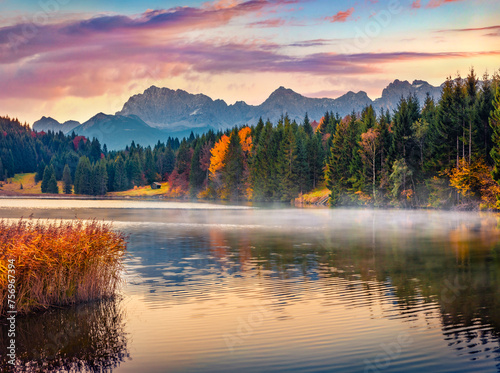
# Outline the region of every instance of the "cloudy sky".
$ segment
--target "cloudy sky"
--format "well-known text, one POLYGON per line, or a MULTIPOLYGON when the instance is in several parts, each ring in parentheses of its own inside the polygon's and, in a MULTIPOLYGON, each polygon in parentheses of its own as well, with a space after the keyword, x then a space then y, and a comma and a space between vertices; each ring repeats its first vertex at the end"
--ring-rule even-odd
POLYGON ((337 97, 348 91, 366 91, 372 99, 380 97, 383 88, 394 79, 407 80, 422 79, 438 86, 448 75, 467 74, 472 65, 480 74, 500 68, 500 2, 496 0, 369 0, 347 1, 321 0, 221 0, 215 1, 131 0, 0 0, 0 115, 8 115, 31 123, 44 115, 63 121, 71 119, 85 121, 98 112, 113 113, 120 109, 129 96, 140 93, 152 85, 201 93, 233 103, 240 100, 259 105, 280 85, 310 97, 337 97))

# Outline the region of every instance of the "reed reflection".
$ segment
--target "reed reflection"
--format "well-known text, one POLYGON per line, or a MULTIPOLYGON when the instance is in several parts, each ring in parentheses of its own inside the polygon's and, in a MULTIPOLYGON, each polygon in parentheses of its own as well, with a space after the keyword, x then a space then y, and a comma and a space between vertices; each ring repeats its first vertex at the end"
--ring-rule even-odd
MULTIPOLYGON (((110 371, 129 358, 125 328, 124 312, 119 300, 115 299, 111 299, 60 309, 55 309, 39 314, 22 317, 17 319, 16 352, 16 366, 10 371, 21 372, 103 372, 110 371)), ((2 338, 0 342, 0 351, 7 351, 7 331, 5 325, 1 325, 2 338)), ((7 357, 0 355, 0 365, 8 371, 7 357)))

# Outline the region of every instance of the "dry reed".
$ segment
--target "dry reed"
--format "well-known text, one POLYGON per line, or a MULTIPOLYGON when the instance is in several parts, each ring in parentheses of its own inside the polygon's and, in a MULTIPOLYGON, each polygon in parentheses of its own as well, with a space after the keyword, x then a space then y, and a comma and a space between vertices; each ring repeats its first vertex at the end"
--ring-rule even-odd
POLYGON ((114 232, 109 224, 92 221, 80 221, 53 223, 21 220, 11 223, 0 220, 0 314, 5 316, 7 309, 8 283, 7 271, 10 258, 15 260, 15 281, 16 293, 15 300, 16 310, 20 313, 26 313, 54 306, 59 306, 89 301, 113 296, 121 281, 122 262, 126 248, 126 241, 122 233, 114 232))

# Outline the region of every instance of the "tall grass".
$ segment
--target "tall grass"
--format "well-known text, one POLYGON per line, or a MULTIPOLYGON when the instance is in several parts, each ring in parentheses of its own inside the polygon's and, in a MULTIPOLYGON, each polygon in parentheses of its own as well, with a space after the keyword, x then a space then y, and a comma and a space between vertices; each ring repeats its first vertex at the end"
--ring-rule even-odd
POLYGON ((7 310, 8 280, 7 271, 9 259, 15 259, 16 310, 20 313, 25 313, 54 306, 59 306, 105 298, 113 296, 121 280, 122 260, 125 254, 126 242, 123 234, 112 231, 111 225, 94 221, 78 221, 54 223, 21 220, 11 223, 0 220, 0 314, 5 314, 7 310))

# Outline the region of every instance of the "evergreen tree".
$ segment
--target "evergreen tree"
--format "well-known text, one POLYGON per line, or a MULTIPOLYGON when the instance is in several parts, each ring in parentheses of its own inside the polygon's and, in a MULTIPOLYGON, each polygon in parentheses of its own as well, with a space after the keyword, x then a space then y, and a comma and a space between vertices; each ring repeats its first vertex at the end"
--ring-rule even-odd
POLYGON ((402 97, 394 114, 393 125, 393 139, 391 151, 392 158, 402 157, 406 163, 415 168, 418 163, 418 151, 412 137, 413 136, 412 127, 413 123, 420 118, 419 102, 415 96, 411 95, 407 98, 402 97))
POLYGON ((476 76, 473 68, 472 67, 468 76, 465 81, 466 101, 466 119, 468 123, 468 137, 464 137, 463 141, 468 144, 468 160, 469 164, 471 164, 473 139, 473 135, 476 131, 477 123, 478 119, 477 104, 477 90, 478 80, 476 76))
POLYGON ((43 193, 52 193, 56 194, 59 192, 55 175, 55 171, 53 166, 51 164, 50 166, 46 166, 44 171, 43 176, 41 187, 42 194, 43 193))
POLYGON ((166 174, 170 174, 174 170, 176 162, 176 160, 174 152, 172 148, 173 147, 168 146, 165 152, 165 156, 164 171, 166 174))
POLYGON ((129 185, 129 183, 125 167, 125 163, 120 154, 115 161, 114 169, 115 171, 114 175, 114 179, 113 190, 116 191, 120 191, 127 190, 129 185))
POLYGON ((305 117, 303 123, 304 130, 307 136, 310 137, 313 135, 313 129, 310 123, 310 121, 307 113, 306 112, 305 117))
POLYGON ((493 146, 492 137, 492 128, 489 124, 489 120, 490 114, 494 107, 493 105, 494 99, 494 92, 487 73, 483 77, 481 88, 476 104, 478 120, 478 130, 475 135, 475 144, 476 148, 480 149, 480 153, 484 158, 488 164, 492 165, 492 160, 490 154, 493 146))
POLYGON ((107 191, 108 181, 108 175, 104 159, 100 161, 95 163, 92 168, 92 195, 105 195, 107 191))
POLYGON ((59 190, 56 179, 55 172, 53 172, 50 177, 49 182, 48 180, 47 186, 46 193, 57 194, 59 193, 59 190))
POLYGON ((143 171, 141 165, 140 157, 137 151, 137 147, 134 146, 132 151, 125 164, 126 172, 128 180, 132 183, 133 186, 138 186, 143 185, 143 171))
POLYGON ((64 194, 71 194, 72 192, 72 183, 71 172, 69 167, 67 163, 64 168, 63 175, 63 179, 62 177, 63 183, 63 188, 64 194))
POLYGON ((92 163, 97 162, 101 160, 101 156, 102 150, 101 152, 101 147, 100 143, 97 138, 94 138, 91 143, 90 148, 90 154, 89 159, 92 163))
POLYGON ((93 194, 92 175, 92 169, 90 161, 88 157, 84 156, 81 157, 76 170, 75 175, 74 186, 74 190, 75 194, 82 194, 91 195, 93 194))
POLYGON ((312 189, 312 181, 310 177, 310 172, 308 158, 308 145, 307 136, 302 126, 297 132, 296 140, 297 144, 296 149, 297 149, 296 168, 296 175, 298 191, 301 193, 305 193, 312 189))
POLYGON ((284 135, 279 146, 279 153, 277 161, 277 177, 279 181, 279 193, 281 201, 289 201, 298 194, 297 181, 297 172, 296 168, 297 154, 297 144, 295 135, 289 123, 286 123, 284 130, 284 135))
POLYGON ((37 183, 41 180, 42 180, 46 165, 44 161, 43 160, 38 164, 37 169, 35 176, 35 183, 37 183))
POLYGON ((150 147, 148 147, 145 152, 145 170, 146 184, 150 184, 157 180, 156 179, 157 172, 153 154, 150 147))
POLYGON ((180 145, 177 155, 176 163, 176 167, 179 174, 187 173, 188 176, 189 174, 191 164, 192 150, 189 145, 187 141, 183 140, 181 144, 180 145))
POLYGON ((245 183, 244 176, 244 156, 237 130, 232 130, 228 146, 224 160, 223 175, 224 188, 225 190, 224 196, 232 200, 238 200, 245 195, 243 188, 245 183))
POLYGON ((49 166, 46 166, 44 170, 43 175, 41 186, 41 192, 44 193, 48 193, 48 183, 50 179, 51 175, 51 171, 49 166))
POLYGON ((375 127, 377 122, 376 115, 372 105, 369 105, 363 110, 362 115, 362 120, 364 124, 364 132, 369 129, 375 127))
POLYGON ((323 174, 323 168, 325 156, 325 152, 322 143, 321 134, 317 133, 310 137, 307 141, 307 152, 310 183, 312 188, 316 188, 318 184, 322 178, 323 174))
POLYGON ((436 120, 430 123, 430 139, 434 161, 436 170, 440 170, 445 168, 451 166, 456 158, 456 163, 458 166, 459 150, 459 142, 460 130, 453 114, 454 109, 453 90, 453 80, 449 76, 444 84, 438 106, 436 120))
POLYGON ((190 171, 190 192, 192 196, 196 196, 201 189, 207 177, 207 169, 203 170, 201 163, 202 149, 204 144, 200 140, 195 147, 191 161, 190 171))
MULTIPOLYGON (((462 79, 459 74, 454 80, 453 95, 453 107, 452 116, 455 123, 455 127, 457 131, 459 142, 457 150, 457 157, 461 157, 464 159, 466 158, 466 154, 465 147, 467 137, 466 136, 467 108, 467 103, 466 88, 462 79)), ((458 169, 458 162, 457 167, 458 169)))
POLYGON ((494 163, 494 167, 492 175, 494 179, 498 182, 500 182, 500 87, 497 87, 496 90, 494 102, 494 110, 491 112, 489 122, 491 127, 493 131, 493 147, 491 151, 491 156, 494 163))

